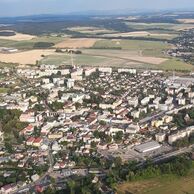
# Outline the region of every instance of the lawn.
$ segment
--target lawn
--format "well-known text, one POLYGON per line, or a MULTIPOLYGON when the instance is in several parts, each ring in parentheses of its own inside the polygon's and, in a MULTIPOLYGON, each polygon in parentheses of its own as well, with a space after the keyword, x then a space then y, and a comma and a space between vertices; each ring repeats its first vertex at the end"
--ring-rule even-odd
POLYGON ((194 194, 194 176, 193 172, 190 176, 184 177, 177 177, 172 175, 164 176, 147 180, 137 181, 125 183, 117 186, 117 193, 120 194, 194 194))

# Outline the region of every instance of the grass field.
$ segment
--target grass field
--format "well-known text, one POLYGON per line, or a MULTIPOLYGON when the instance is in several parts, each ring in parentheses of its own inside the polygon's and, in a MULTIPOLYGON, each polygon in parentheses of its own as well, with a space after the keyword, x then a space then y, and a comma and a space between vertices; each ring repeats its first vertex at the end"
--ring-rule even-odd
POLYGON ((60 37, 44 36, 40 36, 42 37, 37 37, 30 40, 24 40, 18 41, 2 39, 1 38, 0 36, 0 46, 3 47, 11 47, 19 49, 32 49, 34 45, 34 43, 41 42, 50 42, 56 44, 64 40, 64 38, 60 37))
POLYGON ((10 90, 7 88, 1 88, 0 86, 0 94, 2 93, 6 93, 10 90))
POLYGON ((104 28, 93 27, 87 26, 89 27, 85 26, 85 27, 80 26, 76 26, 78 27, 74 27, 68 28, 68 30, 81 33, 86 34, 90 34, 92 35, 100 33, 110 33, 115 32, 115 31, 104 28))
POLYGON ((31 50, 20 52, 7 54, 5 53, 0 53, 0 60, 1 62, 10 63, 14 63, 26 65, 27 64, 36 64, 36 62, 40 60, 46 56, 51 55, 55 53, 55 51, 51 49, 40 49, 36 50, 31 50))
POLYGON ((126 23, 128 26, 133 28, 137 30, 148 30, 149 28, 149 31, 153 29, 159 28, 157 29, 162 29, 161 33, 163 32, 164 34, 164 30, 166 30, 170 33, 169 29, 170 30, 172 30, 172 32, 170 32, 176 34, 177 32, 178 31, 190 28, 194 28, 194 24, 184 23, 177 24, 163 23, 140 23, 130 22, 126 22, 126 23))
POLYGON ((190 71, 194 70, 194 66, 190 64, 188 64, 178 59, 172 58, 174 59, 170 59, 164 62, 159 65, 159 68, 166 70, 186 70, 190 71))
POLYGON ((172 46, 169 44, 164 42, 156 41, 151 41, 133 40, 98 40, 93 47, 94 48, 106 48, 106 49, 110 48, 126 50, 141 51, 143 52, 148 50, 151 51, 152 51, 151 54, 152 55, 146 54, 145 55, 156 57, 161 57, 162 53, 162 51, 169 49, 172 46))
POLYGON ((118 33, 105 34, 100 37, 113 37, 115 38, 126 37, 124 38, 129 37, 142 37, 147 38, 164 39, 170 40, 178 36, 177 34, 167 33, 169 32, 155 31, 134 31, 134 32, 118 33))
POLYGON ((6 54, 0 53, 0 61, 6 63, 29 64, 35 64, 37 60, 41 63, 58 65, 63 64, 67 65, 71 64, 71 57, 67 54, 56 54, 53 49, 47 50, 32 50, 34 43, 39 42, 51 42, 62 47, 78 47, 82 50, 83 54, 81 55, 74 55, 74 60, 75 64, 82 66, 105 66, 118 67, 141 68, 159 69, 168 70, 189 70, 189 71, 194 69, 192 65, 171 58, 165 54, 165 51, 173 46, 165 42, 159 41, 130 40, 121 40, 119 39, 113 40, 79 39, 66 39, 61 37, 45 36, 37 37, 30 40, 19 41, 0 39, 0 45, 3 47, 12 47, 20 49, 28 50, 28 51, 10 54, 6 54), (91 47, 91 49, 84 49, 81 47, 91 47), (45 57, 40 56, 45 54, 45 57))
POLYGON ((189 176, 185 177, 167 176, 163 176, 159 178, 155 178, 147 180, 131 182, 122 184, 117 186, 117 193, 120 194, 194 194, 194 175, 193 173, 189 176))
POLYGON ((57 48, 71 48, 69 49, 74 48, 72 49, 81 48, 85 48, 94 47, 92 46, 96 43, 97 39, 83 38, 75 38, 77 39, 72 38, 69 38, 65 39, 61 42, 58 43, 54 46, 57 48))
MULTIPOLYGON (((30 40, 36 37, 28 34, 16 33, 15 35, 11 36, 0 36, 0 40, 1 39, 9 40, 20 41, 30 40)), ((12 30, 11 32, 13 32, 12 30)))
MULTIPOLYGON (((77 65, 99 65, 108 61, 109 59, 105 57, 92 56, 84 55, 74 55, 73 58, 74 63, 77 65)), ((56 55, 51 55, 46 57, 39 62, 42 64, 50 64, 61 65, 59 64, 71 65, 71 56, 67 54, 58 54, 56 55)))
MULTIPOLYGON (((144 63, 136 62, 126 58, 118 57, 114 57, 115 53, 112 51, 109 52, 113 52, 111 56, 108 55, 104 56, 99 53, 102 50, 96 50, 90 49, 92 50, 83 50, 83 54, 79 55, 74 55, 73 58, 74 64, 81 66, 92 66, 99 67, 97 66, 112 67, 127 67, 132 68, 136 67, 137 68, 141 68, 145 67, 145 66, 149 68, 153 68, 153 65, 145 65, 144 63)), ((51 55, 46 57, 39 62, 41 64, 51 64, 60 65, 62 64, 67 65, 71 65, 71 56, 67 54, 54 54, 56 55, 51 55)))

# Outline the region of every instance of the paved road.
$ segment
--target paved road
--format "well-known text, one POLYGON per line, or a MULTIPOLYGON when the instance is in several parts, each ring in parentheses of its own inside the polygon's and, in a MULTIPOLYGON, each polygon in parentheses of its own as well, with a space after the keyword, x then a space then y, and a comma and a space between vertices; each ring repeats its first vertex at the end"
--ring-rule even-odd
POLYGON ((194 107, 194 105, 185 105, 185 106, 178 108, 176 107, 169 111, 170 110, 166 111, 162 111, 159 113, 155 114, 155 115, 144 118, 138 122, 140 123, 138 124, 142 124, 152 121, 154 119, 156 119, 162 116, 174 113, 175 112, 179 111, 186 108, 190 108, 194 107))
MULTIPOLYGON (((15 191, 10 194, 16 194, 22 191, 23 190, 27 189, 31 189, 37 185, 41 184, 42 185, 49 185, 50 183, 50 179, 49 181, 48 177, 51 173, 51 170, 53 174, 54 173, 56 173, 51 169, 47 171, 49 172, 47 172, 35 182, 29 184, 25 186, 21 187, 15 191)), ((172 152, 165 154, 156 158, 153 158, 152 161, 154 163, 156 163, 164 161, 173 157, 176 156, 189 152, 191 152, 194 147, 194 145, 190 145, 192 146, 181 148, 183 149, 176 150, 172 152)), ((79 171, 80 172, 84 171, 82 174, 86 176, 86 172, 85 171, 87 169, 78 169, 77 168, 76 173, 79 171)), ((137 165, 137 167, 139 167, 144 165, 146 161, 144 161, 137 165)), ((61 179, 64 175, 60 174, 62 175, 61 179)), ((64 172, 65 174, 65 171, 64 172)), ((69 173, 68 174, 69 176, 69 173)))
MULTIPOLYGON (((192 146, 182 148, 178 150, 176 150, 172 152, 167 153, 158 157, 154 158, 151 160, 153 163, 157 163, 168 160, 169 159, 176 156, 186 153, 191 152, 194 147, 194 145, 190 145, 192 146)), ((145 161, 141 162, 141 163, 137 165, 139 167, 144 165, 146 161, 145 161)))

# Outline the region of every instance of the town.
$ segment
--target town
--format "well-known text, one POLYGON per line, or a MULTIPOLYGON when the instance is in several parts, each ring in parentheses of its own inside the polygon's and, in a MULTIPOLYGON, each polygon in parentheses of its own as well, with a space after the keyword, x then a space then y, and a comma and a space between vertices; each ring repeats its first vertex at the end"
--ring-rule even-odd
MULTIPOLYGON (((47 65, 43 64, 33 68, 22 67, 17 69, 7 67, 0 69, 1 87, 6 91, 1 93, 0 110, 0 141, 1 145, 0 156, 0 175, 1 193, 28 193, 29 191, 42 192, 54 183, 57 191, 67 187, 72 176, 80 177, 93 176, 92 184, 97 184, 106 174, 106 170, 102 168, 109 161, 118 162, 136 161, 140 166, 149 159, 155 162, 161 161, 180 154, 192 151, 194 140, 194 77, 190 74, 177 74, 160 70, 148 70, 101 67, 80 67, 75 65, 65 66, 47 65)), ((105 193, 111 192, 109 188, 101 182, 99 189, 105 193)))

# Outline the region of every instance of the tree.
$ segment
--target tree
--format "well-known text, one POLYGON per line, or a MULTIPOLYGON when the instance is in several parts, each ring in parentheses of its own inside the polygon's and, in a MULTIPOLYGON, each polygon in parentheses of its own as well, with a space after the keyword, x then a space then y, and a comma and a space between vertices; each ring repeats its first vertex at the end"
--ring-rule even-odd
POLYGON ((67 182, 68 189, 70 190, 70 194, 75 194, 76 182, 73 180, 71 180, 67 182))
POLYGON ((120 131, 116 133, 113 138, 114 138, 115 141, 118 142, 122 141, 123 137, 123 133, 124 132, 120 131))
POLYGON ((9 153, 13 153, 14 151, 12 144, 11 144, 7 142, 5 142, 5 148, 8 152, 9 153))
POLYGON ((100 123, 99 124, 103 126, 107 125, 106 124, 106 122, 102 120, 98 122, 100 123))
POLYGON ((96 148, 97 143, 93 141, 91 143, 91 148, 94 148, 92 149, 96 148))

